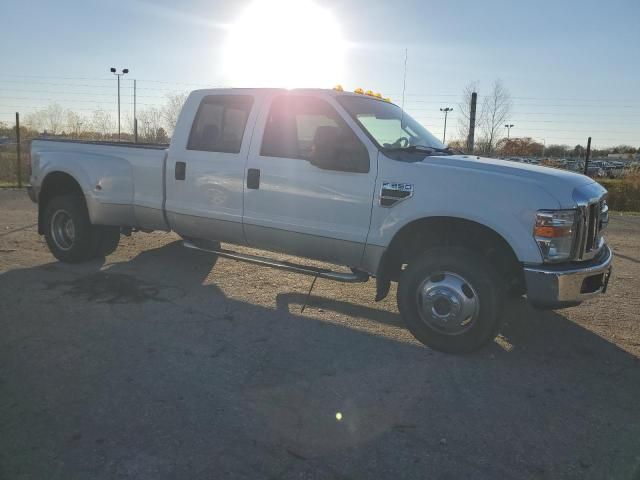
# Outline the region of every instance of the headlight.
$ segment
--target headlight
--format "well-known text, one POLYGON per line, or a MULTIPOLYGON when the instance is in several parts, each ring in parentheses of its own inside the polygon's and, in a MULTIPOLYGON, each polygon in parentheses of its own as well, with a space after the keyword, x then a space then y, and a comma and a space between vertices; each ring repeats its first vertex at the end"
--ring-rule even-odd
POLYGON ((577 210, 546 210, 537 212, 533 234, 538 245, 545 262, 557 262, 570 260, 573 252, 574 240, 576 236, 577 224, 578 217, 577 210))

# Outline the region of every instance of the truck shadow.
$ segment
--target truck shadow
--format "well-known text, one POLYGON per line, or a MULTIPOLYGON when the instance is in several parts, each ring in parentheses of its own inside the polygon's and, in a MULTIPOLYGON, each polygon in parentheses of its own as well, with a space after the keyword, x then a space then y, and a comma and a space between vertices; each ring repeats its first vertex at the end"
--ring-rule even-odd
POLYGON ((0 298, 2 305, 0 352, 0 453, 0 473, 10 478, 27 471, 33 478, 77 478, 84 471, 91 478, 311 478, 385 478, 401 471, 403 478, 632 478, 640 448, 640 375, 636 358, 555 312, 536 312, 520 302, 511 307, 501 340, 474 354, 458 356, 440 354, 406 339, 376 332, 375 324, 402 326, 397 314, 339 299, 312 296, 311 304, 373 324, 367 331, 292 312, 290 306, 305 301, 302 293, 280 293, 276 310, 230 298, 215 284, 216 257, 170 244, 140 253, 130 261, 103 266, 101 262, 72 266, 55 263, 0 274, 0 298))
POLYGON ((276 296, 276 304, 279 311, 291 313, 294 305, 299 308, 306 304, 310 307, 318 307, 338 313, 350 316, 361 317, 374 322, 388 325, 402 327, 403 323, 400 315, 396 312, 390 312, 386 310, 378 309, 359 304, 337 299, 314 295, 307 296, 305 293, 281 293, 276 296))

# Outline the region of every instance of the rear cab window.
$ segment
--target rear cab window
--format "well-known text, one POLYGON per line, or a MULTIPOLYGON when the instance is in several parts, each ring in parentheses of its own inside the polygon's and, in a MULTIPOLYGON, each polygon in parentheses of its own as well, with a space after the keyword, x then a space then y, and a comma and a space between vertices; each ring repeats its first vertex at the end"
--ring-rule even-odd
POLYGON ((246 95, 209 95, 202 99, 192 126, 187 145, 187 150, 230 153, 239 153, 240 151, 247 121, 254 101, 252 96, 246 95))

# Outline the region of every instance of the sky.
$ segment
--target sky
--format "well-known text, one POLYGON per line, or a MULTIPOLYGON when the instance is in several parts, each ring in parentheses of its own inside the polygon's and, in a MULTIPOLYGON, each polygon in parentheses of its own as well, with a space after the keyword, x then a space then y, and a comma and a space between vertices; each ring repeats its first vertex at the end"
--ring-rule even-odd
MULTIPOLYGON (((405 109, 439 137, 443 132, 443 117, 439 108, 452 107, 446 138, 456 138, 461 92, 468 83, 477 81, 480 97, 500 78, 513 97, 511 136, 529 136, 548 144, 584 144, 590 135, 596 148, 626 143, 640 147, 640 1, 542 0, 535 2, 492 0, 405 1, 313 0, 333 20, 329 29, 318 14, 304 19, 287 39, 287 51, 272 62, 281 76, 289 67, 287 86, 331 87, 337 82, 349 90, 359 87, 378 91, 400 105, 402 98, 405 58, 407 51, 405 109), (335 68, 324 68, 321 75, 310 72, 327 52, 342 60, 335 68), (313 41, 315 56, 302 61, 307 41, 313 41), (321 41, 322 32, 332 32, 321 41)), ((104 0, 24 0, 3 5, 3 25, 0 31, 0 120, 9 121, 16 110, 24 114, 54 102, 88 116, 95 109, 116 110, 116 83, 108 68, 130 68, 122 83, 123 115, 132 109, 132 79, 138 79, 138 110, 162 104, 166 94, 210 86, 263 86, 274 83, 264 49, 273 46, 268 39, 286 29, 286 19, 258 15, 266 21, 243 36, 245 50, 235 50, 236 63, 254 44, 263 61, 248 61, 234 77, 229 71, 229 39, 240 34, 235 26, 256 0, 221 1, 217 0, 104 0)))

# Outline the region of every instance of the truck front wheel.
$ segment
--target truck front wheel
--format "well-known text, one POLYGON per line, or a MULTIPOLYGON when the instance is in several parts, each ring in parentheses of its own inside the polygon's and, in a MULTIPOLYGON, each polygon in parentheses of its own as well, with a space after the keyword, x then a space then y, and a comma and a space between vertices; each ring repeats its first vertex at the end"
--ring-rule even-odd
POLYGON ((69 194, 53 197, 47 204, 44 211, 44 235, 49 248, 53 255, 62 262, 75 263, 86 261, 96 256, 96 247, 93 227, 90 221, 83 198, 79 195, 69 194))
POLYGON ((397 297, 398 307, 409 330, 422 343, 436 350, 451 353, 469 352, 478 348, 495 337, 499 331, 504 297, 504 289, 498 275, 490 263, 480 256, 464 248, 452 247, 430 249, 410 261, 400 278, 397 297))

